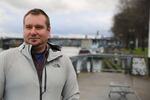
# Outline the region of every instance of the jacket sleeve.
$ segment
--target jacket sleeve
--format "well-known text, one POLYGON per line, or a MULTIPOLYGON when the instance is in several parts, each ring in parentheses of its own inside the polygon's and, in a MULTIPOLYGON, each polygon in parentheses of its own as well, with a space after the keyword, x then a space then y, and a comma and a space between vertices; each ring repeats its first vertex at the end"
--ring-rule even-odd
POLYGON ((4 75, 4 62, 5 64, 4 59, 1 52, 0 57, 0 100, 2 100, 3 99, 4 89, 5 76, 4 75))
POLYGON ((79 100, 80 96, 79 88, 77 79, 75 71, 72 64, 71 60, 67 57, 66 59, 65 57, 66 63, 66 67, 68 68, 67 71, 67 79, 62 92, 63 98, 63 100, 79 100))

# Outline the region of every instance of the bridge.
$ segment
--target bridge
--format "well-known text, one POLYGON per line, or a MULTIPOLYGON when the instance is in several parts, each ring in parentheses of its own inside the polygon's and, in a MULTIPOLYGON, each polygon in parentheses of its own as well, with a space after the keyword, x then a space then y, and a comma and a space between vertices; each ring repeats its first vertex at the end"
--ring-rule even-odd
MULTIPOLYGON (((80 47, 83 48, 91 48, 92 46, 96 46, 97 48, 102 47, 106 47, 104 48, 111 47, 115 47, 113 46, 119 47, 121 46, 121 42, 115 39, 111 38, 101 38, 103 39, 99 38, 98 39, 92 38, 51 38, 50 37, 49 42, 51 42, 57 45, 62 46, 80 47)), ((2 47, 4 49, 9 49, 9 48, 18 46, 23 42, 23 38, 4 38, 0 39, 0 47, 2 47)))

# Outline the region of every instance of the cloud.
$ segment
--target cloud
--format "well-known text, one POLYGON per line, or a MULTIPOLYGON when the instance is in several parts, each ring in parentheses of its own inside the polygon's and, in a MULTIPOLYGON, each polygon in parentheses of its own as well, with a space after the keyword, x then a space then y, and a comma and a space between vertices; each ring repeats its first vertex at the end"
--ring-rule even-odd
POLYGON ((21 9, 25 9, 37 7, 44 8, 48 10, 53 12, 61 10, 59 11, 79 11, 92 10, 107 11, 115 8, 114 7, 114 6, 118 0, 112 0, 114 1, 110 0, 58 0, 60 1, 56 0, 0 0, 7 3, 17 8, 21 9))
POLYGON ((3 2, 0 2, 0 7, 1 5, 0 12, 0 19, 1 17, 0 22, 0 32, 20 32, 18 31, 19 27, 21 31, 20 23, 22 22, 21 19, 22 18, 21 11, 19 9, 15 8, 7 3, 3 2))
POLYGON ((115 4, 116 6, 118 0, 58 0, 10 0, 1 0, 0 3, 1 8, 0 9, 0 32, 11 33, 22 33, 22 20, 23 16, 29 9, 36 8, 41 8, 47 12, 51 19, 52 31, 53 34, 77 34, 75 33, 82 34, 91 34, 99 30, 101 31, 101 34, 106 33, 104 34, 109 34, 110 33, 106 31, 109 31, 112 24, 112 19, 115 9, 115 4))

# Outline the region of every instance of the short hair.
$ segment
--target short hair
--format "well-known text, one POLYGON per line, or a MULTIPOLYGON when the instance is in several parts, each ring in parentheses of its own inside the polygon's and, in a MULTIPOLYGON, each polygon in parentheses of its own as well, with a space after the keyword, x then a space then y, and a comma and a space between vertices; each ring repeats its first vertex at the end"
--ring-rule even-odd
POLYGON ((26 16, 30 15, 28 14, 35 15, 40 15, 40 14, 45 16, 46 18, 46 23, 47 27, 50 27, 50 21, 48 15, 41 9, 36 8, 29 10, 24 16, 23 20, 23 24, 25 24, 25 20, 26 16))

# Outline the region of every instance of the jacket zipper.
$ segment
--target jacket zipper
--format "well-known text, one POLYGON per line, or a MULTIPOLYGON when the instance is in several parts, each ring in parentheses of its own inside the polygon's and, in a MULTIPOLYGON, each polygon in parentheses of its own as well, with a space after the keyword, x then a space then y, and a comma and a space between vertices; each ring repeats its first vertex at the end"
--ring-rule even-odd
MULTIPOLYGON (((41 76, 41 81, 40 78, 39 79, 38 73, 35 65, 33 60, 32 60, 32 63, 34 67, 35 68, 36 74, 38 78, 38 81, 39 81, 39 89, 40 89, 40 93, 39 96, 40 96, 40 100, 42 100, 42 96, 44 92, 46 92, 46 83, 47 83, 47 73, 46 73, 46 59, 44 60, 43 69, 42 69, 42 76, 41 76), (45 76, 44 76, 44 91, 42 93, 43 69, 45 69, 45 76)), ((46 57, 47 58, 47 57, 46 57)))
MULTIPOLYGON (((39 81, 40 91, 40 100, 42 100, 42 95, 46 92, 47 80, 47 74, 46 67, 42 68, 45 70, 44 81, 44 91, 42 91, 42 81, 43 79, 40 80, 38 77, 39 81)), ((43 70, 42 72, 42 77, 43 75, 43 70)))
MULTIPOLYGON (((40 100, 42 100, 42 80, 41 78, 41 82, 38 76, 38 73, 34 64, 34 61, 32 59, 32 65, 35 71, 36 71, 36 75, 38 79, 40 92, 39 95, 40 100)), ((43 71, 42 72, 43 74, 43 71)))

